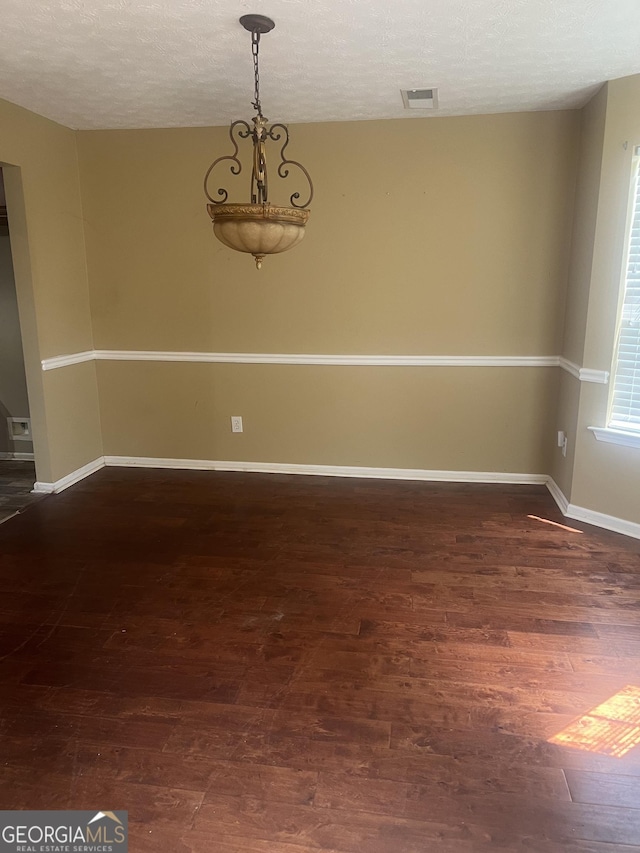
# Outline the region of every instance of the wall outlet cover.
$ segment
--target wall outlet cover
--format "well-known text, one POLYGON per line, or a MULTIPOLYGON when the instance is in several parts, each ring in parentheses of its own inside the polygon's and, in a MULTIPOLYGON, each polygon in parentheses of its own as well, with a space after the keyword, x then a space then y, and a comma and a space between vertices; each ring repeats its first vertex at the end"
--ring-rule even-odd
POLYGON ((7 421, 9 436, 10 440, 18 440, 31 441, 31 425, 30 418, 7 417, 7 421))

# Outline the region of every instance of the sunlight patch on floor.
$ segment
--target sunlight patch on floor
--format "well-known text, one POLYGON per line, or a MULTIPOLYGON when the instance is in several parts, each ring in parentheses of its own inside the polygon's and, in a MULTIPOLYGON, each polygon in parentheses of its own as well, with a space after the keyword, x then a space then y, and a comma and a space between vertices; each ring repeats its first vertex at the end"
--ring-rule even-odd
POLYGON ((640 687, 628 685, 609 699, 586 714, 549 739, 550 743, 621 758, 640 743, 640 687))
POLYGON ((583 531, 568 526, 548 519, 542 518, 538 516, 532 515, 528 515, 527 518, 534 520, 566 530, 566 531, 581 534, 583 534, 583 531))

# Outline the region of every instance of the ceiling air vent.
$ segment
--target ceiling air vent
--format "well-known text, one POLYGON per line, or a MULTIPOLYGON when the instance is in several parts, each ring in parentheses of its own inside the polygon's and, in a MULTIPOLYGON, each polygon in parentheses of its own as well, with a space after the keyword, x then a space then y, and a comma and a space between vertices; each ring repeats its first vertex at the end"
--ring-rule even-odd
POLYGON ((431 88, 429 89, 415 89, 401 90, 403 102, 406 109, 436 109, 438 105, 438 100, 437 89, 431 88))

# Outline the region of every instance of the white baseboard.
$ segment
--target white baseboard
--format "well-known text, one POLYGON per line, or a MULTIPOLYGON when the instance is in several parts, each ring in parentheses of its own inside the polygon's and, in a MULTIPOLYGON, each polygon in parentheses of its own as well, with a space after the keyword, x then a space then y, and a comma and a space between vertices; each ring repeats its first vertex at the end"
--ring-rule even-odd
POLYGON ((562 513, 566 517, 569 503, 566 497, 553 478, 549 476, 546 483, 548 489, 562 513))
POLYGON ((549 477, 546 485, 564 516, 568 518, 586 523, 634 538, 640 539, 640 524, 592 510, 570 503, 553 479, 549 477))
POLYGON ((34 485, 32 492, 38 494, 56 494, 62 491, 94 473, 104 467, 105 464, 104 457, 100 457, 74 471, 62 478, 54 482, 47 482, 37 481, 34 485))
POLYGON ((27 461, 34 461, 34 452, 22 452, 4 451, 0 453, 0 460, 27 461))
POLYGON ((109 466, 238 472, 287 474, 439 482, 522 484, 546 485, 561 511, 567 517, 630 536, 634 538, 640 538, 640 525, 570 504, 554 480, 548 475, 501 472, 486 472, 344 466, 314 465, 305 464, 202 460, 171 458, 104 456, 104 465, 109 466))
POLYGON ((145 457, 113 456, 108 455, 96 459, 66 476, 52 483, 35 482, 33 492, 40 494, 58 493, 96 472, 105 466, 186 470, 194 470, 324 476, 377 479, 407 480, 433 482, 528 484, 546 485, 548 489, 564 516, 632 537, 640 540, 640 524, 632 522, 571 504, 553 479, 548 475, 501 472, 487 472, 345 466, 316 465, 287 463, 268 463, 235 461, 145 457))
POLYGON ((640 524, 575 505, 569 504, 567 512, 565 513, 568 518, 583 522, 640 540, 640 524))
POLYGON ((104 456, 106 466, 158 468, 256 473, 268 473, 382 479, 482 483, 547 484, 547 476, 540 474, 527 474, 503 472, 448 471, 438 470, 319 465, 286 463, 271 463, 140 457, 104 456))

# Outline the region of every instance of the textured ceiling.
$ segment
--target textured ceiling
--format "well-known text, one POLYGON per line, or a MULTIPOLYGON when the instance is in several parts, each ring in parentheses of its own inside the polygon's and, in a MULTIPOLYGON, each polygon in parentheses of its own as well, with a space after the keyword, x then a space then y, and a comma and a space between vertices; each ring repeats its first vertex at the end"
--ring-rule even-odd
POLYGON ((237 22, 238 17, 251 11, 274 17, 277 28, 261 40, 262 105, 269 119, 291 122, 348 120, 549 109, 581 106, 603 81, 640 72, 640 0, 379 0, 0 0, 0 96, 73 128, 127 128, 223 125, 235 118, 252 116, 252 72, 249 35, 237 22), (403 111, 400 88, 439 87, 439 109, 434 112, 403 111))

